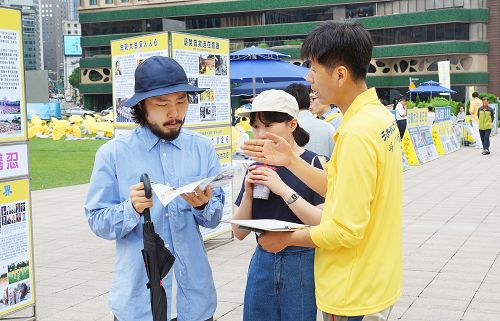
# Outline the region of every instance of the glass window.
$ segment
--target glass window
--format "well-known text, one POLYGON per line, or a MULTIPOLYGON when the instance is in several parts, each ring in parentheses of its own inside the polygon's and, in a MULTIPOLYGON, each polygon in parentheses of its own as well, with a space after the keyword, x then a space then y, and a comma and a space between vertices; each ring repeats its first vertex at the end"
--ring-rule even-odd
POLYGON ((346 18, 359 18, 363 17, 374 16, 375 14, 375 3, 371 4, 362 4, 346 5, 346 18))
POLYGON ((89 0, 89 5, 97 5, 97 0, 89 0))
POLYGON ((105 0, 105 4, 113 4, 113 0, 105 0))

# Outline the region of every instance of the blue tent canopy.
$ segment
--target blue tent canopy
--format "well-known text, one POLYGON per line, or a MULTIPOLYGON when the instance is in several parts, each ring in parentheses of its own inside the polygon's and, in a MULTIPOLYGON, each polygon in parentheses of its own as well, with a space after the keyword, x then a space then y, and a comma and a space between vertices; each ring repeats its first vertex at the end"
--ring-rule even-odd
MULTIPOLYGON (((255 83, 255 89, 256 95, 266 90, 275 89, 283 90, 291 84, 296 83, 302 84, 309 88, 311 84, 306 81, 301 80, 297 80, 293 81, 284 81, 276 82, 260 83, 255 83)), ((232 88, 231 93, 232 96, 249 95, 249 96, 253 94, 253 83, 246 83, 240 86, 232 88)))
POLYGON ((438 82, 434 81, 428 81, 422 83, 416 88, 409 91, 409 93, 413 94, 416 93, 428 93, 432 94, 439 93, 456 93, 456 91, 447 88, 440 85, 438 82))
POLYGON ((247 48, 234 52, 230 54, 230 60, 247 60, 266 59, 277 60, 290 57, 291 56, 277 52, 253 46, 248 48, 247 48))
POLYGON ((254 78, 258 79, 262 78, 269 82, 270 81, 304 80, 310 69, 295 65, 284 61, 274 60, 242 60, 240 61, 230 61, 230 77, 232 82, 252 82, 254 78))

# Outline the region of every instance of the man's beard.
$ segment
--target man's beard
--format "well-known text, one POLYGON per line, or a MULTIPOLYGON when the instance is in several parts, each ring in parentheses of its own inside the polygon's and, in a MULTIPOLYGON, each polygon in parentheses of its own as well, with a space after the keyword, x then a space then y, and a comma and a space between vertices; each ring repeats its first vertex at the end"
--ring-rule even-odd
POLYGON ((147 126, 151 131, 151 132, 161 139, 167 140, 168 141, 172 141, 176 139, 179 135, 182 127, 184 123, 184 120, 175 119, 175 120, 170 121, 163 123, 163 126, 178 124, 181 126, 177 129, 169 131, 171 132, 166 132, 163 128, 156 124, 153 124, 146 120, 146 124, 147 126))

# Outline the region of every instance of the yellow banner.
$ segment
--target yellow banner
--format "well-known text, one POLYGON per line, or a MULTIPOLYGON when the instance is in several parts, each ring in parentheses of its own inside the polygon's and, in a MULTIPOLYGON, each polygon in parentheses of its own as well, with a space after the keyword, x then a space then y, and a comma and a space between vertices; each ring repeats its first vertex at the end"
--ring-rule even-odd
POLYGON ((5 256, 0 265, 4 268, 0 274, 7 276, 1 281, 6 283, 2 291, 18 295, 22 292, 25 292, 24 301, 18 296, 18 302, 9 302, 10 305, 0 306, 0 316, 17 311, 34 304, 34 295, 35 291, 33 263, 33 257, 31 233, 31 212, 29 194, 29 179, 4 182, 0 182, 0 210, 2 222, 2 232, 1 239, 3 246, 2 250, 6 253, 13 253, 9 256, 5 256), (10 234, 5 232, 8 229, 17 231, 10 234))
POLYGON ((227 54, 229 51, 229 40, 225 39, 220 39, 211 37, 199 36, 190 34, 176 33, 172 33, 172 44, 174 48, 182 50, 205 51, 210 53, 227 54))
POLYGON ((230 147, 229 149, 224 149, 218 150, 216 151, 222 168, 224 168, 230 166, 232 161, 232 155, 230 147))
POLYGON ((231 127, 227 126, 223 127, 212 127, 197 129, 193 129, 193 130, 210 139, 215 148, 224 148, 222 147, 230 148, 231 144, 231 127))
POLYGON ((0 133, 0 141, 12 141, 27 140, 25 99, 24 76, 23 43, 22 34, 21 11, 16 9, 4 8, 0 8, 0 30, 2 30, 0 38, 5 43, 4 49, 8 48, 18 52, 14 54, 4 50, 4 61, 10 60, 7 66, 3 65, 3 72, 0 72, 0 92, 2 92, 0 99, 4 99, 16 101, 20 101, 19 111, 21 115, 19 122, 20 126, 14 130, 10 129, 4 130, 4 125, 0 125, 0 129, 2 129, 2 133, 0 133), (18 48, 9 48, 13 41, 18 43, 18 48), (8 56, 15 56, 13 60, 8 56), (19 79, 14 81, 15 77, 19 79))
POLYGON ((0 20, 0 29, 4 29, 20 31, 21 29, 21 11, 7 8, 0 8, 0 17, 2 17, 0 20))
POLYGON ((150 52, 162 50, 168 50, 168 33, 159 33, 157 34, 140 36, 123 39, 115 40, 111 42, 111 50, 112 56, 118 56, 130 54, 133 54, 139 51, 142 52, 150 52))

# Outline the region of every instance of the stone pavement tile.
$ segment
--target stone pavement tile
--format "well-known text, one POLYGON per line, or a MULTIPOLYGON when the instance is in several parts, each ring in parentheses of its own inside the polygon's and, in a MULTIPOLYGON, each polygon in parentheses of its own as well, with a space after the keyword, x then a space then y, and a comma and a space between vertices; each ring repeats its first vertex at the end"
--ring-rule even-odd
POLYGON ((468 300, 470 301, 473 297, 477 289, 471 288, 457 289, 457 286, 448 286, 443 287, 435 286, 428 286, 422 293, 419 297, 426 298, 440 298, 448 300, 468 300))
POLYGON ((459 283, 465 280, 468 282, 477 282, 477 284, 480 284, 484 278, 484 274, 474 274, 463 272, 457 272, 441 271, 436 275, 435 280, 438 281, 448 281, 454 283, 459 283))
POLYGON ((467 311, 461 320, 462 321, 479 321, 477 320, 484 321, 497 321, 499 320, 498 313, 489 313, 473 311, 467 311))
POLYGON ((396 303, 391 311, 390 320, 395 320, 400 318, 408 309, 413 302, 417 299, 415 296, 411 296, 403 295, 396 303))
POLYGON ((216 311, 214 315, 214 319, 217 320, 223 316, 242 306, 242 303, 239 303, 222 301, 218 299, 217 307, 216 311))
POLYGON ((410 256, 403 259, 403 268, 411 270, 420 271, 437 272, 441 270, 448 260, 449 259, 445 257, 441 258, 433 257, 423 257, 410 256))
POLYGON ((411 321, 428 321, 432 320, 447 321, 457 321, 461 318, 463 311, 467 305, 467 301, 462 301, 439 299, 431 298, 433 299, 426 299, 418 298, 400 318, 400 320, 411 321))
POLYGON ((217 319, 215 320, 220 321, 240 321, 242 320, 243 310, 243 306, 240 306, 221 316, 217 319))
POLYGON ((218 300, 229 302, 233 302, 237 303, 239 302, 243 302, 245 288, 246 284, 246 280, 241 279, 237 279, 224 285, 219 288, 216 284, 217 296, 218 300))
POLYGON ((54 307, 68 308, 77 305, 94 298, 94 296, 90 296, 82 294, 70 296, 64 293, 57 293, 53 294, 44 296, 37 299, 37 302, 39 302, 45 306, 54 307))
POLYGON ((473 301, 469 306, 467 310, 471 312, 486 313, 496 314, 498 318, 500 314, 500 306, 499 302, 479 302, 473 301))
POLYGON ((494 282, 496 283, 483 284, 475 294, 473 301, 474 302, 489 302, 498 304, 500 307, 500 287, 497 285, 500 283, 494 282))

